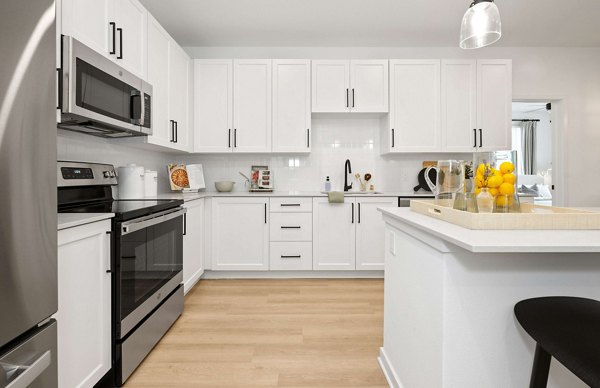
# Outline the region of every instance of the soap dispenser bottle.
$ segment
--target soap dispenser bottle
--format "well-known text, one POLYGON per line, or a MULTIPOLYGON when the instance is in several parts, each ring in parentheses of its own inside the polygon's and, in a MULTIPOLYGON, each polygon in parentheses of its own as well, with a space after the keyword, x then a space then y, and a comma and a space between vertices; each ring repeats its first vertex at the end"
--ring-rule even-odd
POLYGON ((330 177, 328 176, 327 175, 324 187, 324 191, 326 192, 330 192, 331 190, 331 186, 330 177))

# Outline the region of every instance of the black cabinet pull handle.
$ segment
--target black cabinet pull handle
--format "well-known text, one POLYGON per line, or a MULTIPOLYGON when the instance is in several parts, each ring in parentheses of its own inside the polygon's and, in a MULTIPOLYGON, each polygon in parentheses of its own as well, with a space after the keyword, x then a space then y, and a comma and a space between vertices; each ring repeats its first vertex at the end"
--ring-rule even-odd
MULTIPOLYGON (((111 266, 110 268, 106 270, 107 275, 108 274, 112 273, 112 263, 111 261, 111 266)), ((111 236, 112 239, 112 233, 111 231, 107 231, 106 234, 111 236)))
POLYGON ((120 52, 118 56, 117 55, 117 59, 123 59, 123 32, 122 28, 117 28, 117 30, 119 33, 120 48, 120 52))
POLYGON ((288 258, 301 258, 301 255, 281 255, 282 260, 283 259, 288 258))
POLYGON ((301 226, 281 226, 281 229, 301 229, 301 226))
POLYGON ((358 203, 358 223, 361 223, 361 205, 362 204, 358 203))
POLYGON ((474 137, 474 143, 473 147, 476 148, 477 146, 477 130, 475 129, 473 129, 474 137))
POLYGON ((295 204, 295 203, 293 204, 280 204, 281 207, 298 207, 302 205, 298 203, 299 204, 295 204))
POLYGON ((354 223, 354 203, 350 204, 352 205, 352 221, 350 222, 354 223))
POLYGON ((176 121, 174 121, 175 129, 175 143, 179 142, 178 141, 178 122, 176 121))
POLYGON ((479 132, 479 147, 481 148, 483 146, 482 143, 482 130, 480 127, 479 132))
POLYGON ((349 107, 349 90, 347 87, 346 92, 346 107, 349 107))
POLYGON ((392 129, 392 148, 396 147, 395 146, 395 131, 393 127, 392 129))
POLYGON ((307 148, 310 148, 310 130, 311 129, 307 128, 307 148))
POLYGON ((174 120, 170 120, 171 128, 171 137, 170 142, 175 142, 175 135, 174 124, 174 120))
POLYGON ((354 109, 355 105, 355 90, 356 89, 352 88, 352 106, 354 109))
POLYGON ((184 221, 183 228, 183 234, 184 236, 187 235, 187 213, 184 213, 183 216, 183 223, 184 221))
POLYGON ((231 148, 231 129, 229 129, 228 132, 228 148, 231 148))
POLYGON ((57 109, 61 110, 62 112, 62 70, 61 68, 57 68, 57 109))
POLYGON ((266 225, 267 223, 267 205, 265 202, 264 207, 264 221, 266 225))
POLYGON ((112 49, 110 52, 110 54, 114 55, 116 52, 116 23, 114 22, 110 22, 109 24, 112 28, 112 49))

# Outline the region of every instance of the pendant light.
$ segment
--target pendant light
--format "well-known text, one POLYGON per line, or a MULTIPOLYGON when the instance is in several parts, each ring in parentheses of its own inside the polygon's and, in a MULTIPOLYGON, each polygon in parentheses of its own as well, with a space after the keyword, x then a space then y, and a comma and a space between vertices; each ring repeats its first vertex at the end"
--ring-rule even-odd
POLYGON ((460 47, 463 49, 474 49, 483 47, 494 43, 500 39, 501 35, 501 22, 498 9, 493 0, 474 0, 464 15, 462 20, 460 36, 460 47))

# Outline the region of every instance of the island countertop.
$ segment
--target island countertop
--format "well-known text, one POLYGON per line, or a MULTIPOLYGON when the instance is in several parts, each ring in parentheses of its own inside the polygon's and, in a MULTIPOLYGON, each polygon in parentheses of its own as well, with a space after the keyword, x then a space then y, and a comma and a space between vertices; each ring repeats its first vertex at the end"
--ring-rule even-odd
POLYGON ((600 252, 600 230, 471 230, 440 220, 411 211, 410 208, 379 208, 387 222, 398 224, 407 224, 466 250, 471 252, 494 253, 513 252, 530 253, 537 252, 541 253, 592 252, 600 252))

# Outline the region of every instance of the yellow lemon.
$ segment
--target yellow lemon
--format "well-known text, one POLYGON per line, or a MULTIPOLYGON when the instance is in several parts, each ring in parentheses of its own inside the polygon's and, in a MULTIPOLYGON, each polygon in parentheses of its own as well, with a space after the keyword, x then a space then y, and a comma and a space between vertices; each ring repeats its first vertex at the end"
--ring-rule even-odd
POLYGON ((490 165, 489 164, 485 164, 481 163, 477 168, 477 174, 482 175, 482 176, 486 174, 487 171, 488 173, 490 169, 490 165))
POLYGON ((496 197, 499 193, 498 189, 496 188, 490 188, 488 191, 492 196, 496 197))
POLYGON ((507 162, 503 162, 500 166, 500 170, 502 174, 508 174, 513 172, 515 168, 514 164, 510 162, 506 161, 507 162))
POLYGON ((481 193, 481 189, 480 187, 476 187, 474 191, 476 195, 480 194, 481 193))
POLYGON ((486 182, 487 183, 482 175, 477 175, 475 179, 475 181, 476 187, 480 187, 478 188, 484 187, 486 186, 486 182))
POLYGON ((513 195, 515 192, 515 188, 513 184, 507 183, 502 183, 499 187, 498 189, 500 194, 507 195, 513 195))
POLYGON ((514 185, 515 181, 516 181, 516 177, 514 174, 510 173, 503 175, 504 182, 507 183, 514 185))
POLYGON ((489 177, 487 184, 489 188, 494 188, 498 187, 503 184, 504 181, 502 176, 496 175, 489 177))
POLYGON ((507 202, 509 197, 501 195, 496 198, 496 204, 498 207, 502 207, 506 206, 508 202, 507 202))

